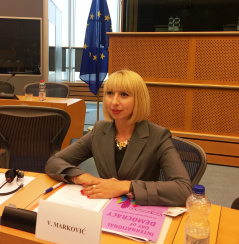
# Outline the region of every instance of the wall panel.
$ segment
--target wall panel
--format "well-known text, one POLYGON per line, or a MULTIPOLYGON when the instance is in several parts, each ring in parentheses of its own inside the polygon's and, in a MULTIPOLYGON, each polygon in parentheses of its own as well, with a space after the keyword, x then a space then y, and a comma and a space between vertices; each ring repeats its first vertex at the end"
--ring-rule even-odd
POLYGON ((109 73, 126 68, 134 71, 140 74, 146 82, 149 90, 151 102, 151 113, 148 119, 153 122, 168 128, 176 135, 192 140, 197 140, 202 146, 208 155, 208 162, 222 164, 225 159, 225 165, 239 166, 239 122, 239 32, 188 32, 168 33, 110 33, 109 64, 109 73))

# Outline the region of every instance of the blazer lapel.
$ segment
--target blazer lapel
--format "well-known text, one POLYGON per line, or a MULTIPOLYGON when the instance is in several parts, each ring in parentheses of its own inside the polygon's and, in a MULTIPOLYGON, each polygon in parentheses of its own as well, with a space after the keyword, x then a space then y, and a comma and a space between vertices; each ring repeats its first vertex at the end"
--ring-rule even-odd
POLYGON ((115 128, 114 123, 107 123, 104 129, 104 135, 101 141, 102 145, 103 145, 104 161, 103 163, 102 161, 102 166, 103 164, 106 172, 107 172, 107 176, 110 178, 113 177, 117 178, 117 175, 115 161, 115 128))
POLYGON ((130 142, 127 149, 120 167, 118 174, 118 179, 122 180, 127 179, 127 176, 141 153, 144 147, 147 142, 147 139, 149 135, 149 130, 148 125, 146 121, 142 121, 136 125, 135 129, 130 140, 130 142))

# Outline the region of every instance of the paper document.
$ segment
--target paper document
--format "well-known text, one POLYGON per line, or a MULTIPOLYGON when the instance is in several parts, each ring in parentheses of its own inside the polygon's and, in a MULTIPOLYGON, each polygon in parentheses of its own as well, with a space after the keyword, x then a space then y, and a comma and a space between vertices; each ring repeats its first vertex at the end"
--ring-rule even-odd
MULTIPOLYGON (((19 185, 23 183, 24 185, 25 186, 35 178, 35 177, 24 176, 24 178, 18 179, 18 181, 16 176, 13 181, 11 183, 7 183, 0 189, 0 193, 4 193, 12 191, 16 189, 19 185)), ((14 193, 4 196, 0 196, 0 204, 4 203, 7 200, 16 193, 14 193)), ((5 173, 0 173, 0 186, 6 182, 6 180, 5 173)))
POLYGON ((102 208, 109 200, 110 199, 89 199, 85 196, 82 196, 80 191, 85 188, 81 185, 67 184, 52 195, 48 198, 45 200, 49 201, 66 205, 71 206, 78 207, 80 208, 94 211, 99 212, 102 208))

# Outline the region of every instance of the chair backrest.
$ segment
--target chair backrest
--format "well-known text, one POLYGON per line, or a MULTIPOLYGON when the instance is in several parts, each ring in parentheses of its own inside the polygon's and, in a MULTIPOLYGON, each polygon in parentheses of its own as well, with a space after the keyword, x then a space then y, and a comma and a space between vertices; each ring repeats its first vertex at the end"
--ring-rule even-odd
POLYGON ((233 209, 239 210, 239 197, 235 199, 232 204, 231 207, 233 209))
MULTIPOLYGON (((51 82, 46 82, 46 96, 49 97, 58 97, 65 98, 69 96, 69 87, 66 85, 61 83, 51 82)), ((38 96, 39 90, 39 83, 41 82, 37 82, 35 83, 31 83, 26 85, 23 89, 24 93, 32 93, 34 97, 35 96, 38 96)))
MULTIPOLYGON (((207 159, 206 154, 202 148, 198 145, 197 144, 185 139, 179 137, 173 136, 172 139, 174 145, 177 150, 184 165, 190 177, 192 184, 193 185, 198 184, 202 177, 206 169, 207 165, 207 159)), ((164 180, 164 177, 162 171, 160 174, 160 180, 164 180)))
POLYGON ((0 81, 0 93, 8 93, 12 94, 14 93, 14 89, 15 89, 14 85, 6 81, 0 81))
POLYGON ((51 155, 60 150, 63 141, 70 125, 71 119, 69 115, 66 111, 59 109, 47 107, 29 106, 16 106, 7 105, 5 106, 0 106, 0 148, 3 148, 2 152, 5 152, 5 157, 1 156, 0 167, 7 168, 12 168, 27 171, 40 172, 44 172, 45 164, 51 155))

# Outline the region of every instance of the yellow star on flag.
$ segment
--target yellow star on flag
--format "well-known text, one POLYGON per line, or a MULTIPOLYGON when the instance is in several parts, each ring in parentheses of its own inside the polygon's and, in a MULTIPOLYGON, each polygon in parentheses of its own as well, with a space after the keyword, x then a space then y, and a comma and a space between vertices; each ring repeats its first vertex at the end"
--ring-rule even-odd
POLYGON ((108 14, 106 17, 105 15, 105 20, 108 21, 110 20, 110 18, 108 14))
POLYGON ((100 58, 103 60, 104 56, 105 57, 103 53, 102 53, 100 58))
POLYGON ((91 57, 91 52, 89 52, 89 57, 91 57))
POLYGON ((83 47, 85 49, 87 49, 88 45, 87 47, 86 42, 83 47))
POLYGON ((100 19, 101 14, 102 15, 100 11, 98 11, 98 16, 100 19))
POLYGON ((90 16, 90 19, 92 19, 92 21, 94 17, 93 12, 90 16))
POLYGON ((93 60, 97 61, 97 55, 93 55, 93 60))

